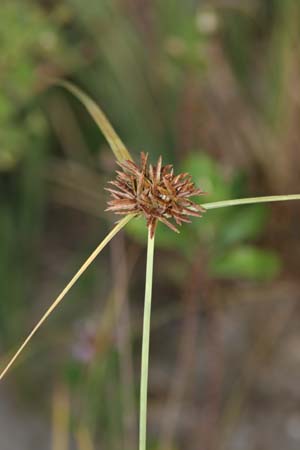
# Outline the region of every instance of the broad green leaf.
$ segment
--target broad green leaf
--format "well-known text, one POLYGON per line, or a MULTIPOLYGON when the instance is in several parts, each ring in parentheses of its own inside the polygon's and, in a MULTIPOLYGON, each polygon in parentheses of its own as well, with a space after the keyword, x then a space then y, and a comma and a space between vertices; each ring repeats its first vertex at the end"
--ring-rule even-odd
POLYGON ((133 159, 125 146, 115 131, 107 118, 104 113, 100 108, 91 98, 75 85, 67 81, 63 80, 54 80, 56 84, 62 86, 74 95, 85 107, 97 124, 105 137, 111 148, 117 160, 121 162, 125 160, 131 160, 133 159))
MULTIPOLYGON (((208 194, 194 199, 197 203, 202 203, 213 202, 220 199, 227 199, 231 198, 232 192, 231 182, 226 181, 222 172, 216 161, 212 157, 200 152, 198 153, 194 152, 185 160, 181 168, 182 172, 188 172, 192 177, 196 185, 205 191, 208 194)), ((189 229, 193 229, 202 242, 215 242, 219 234, 219 230, 222 228, 228 214, 228 210, 224 209, 219 211, 206 213, 202 219, 197 219, 193 220, 191 225, 189 225, 189 229)))
POLYGON ((205 191, 209 194, 203 198, 203 202, 209 202, 221 199, 226 199, 231 197, 231 184, 225 181, 224 176, 217 164, 211 157, 202 153, 192 153, 183 164, 182 171, 187 172, 192 176, 194 182, 205 191))
POLYGON ((281 266, 280 260, 274 252, 265 250, 261 250, 257 248, 249 246, 241 246, 221 256, 215 258, 211 263, 210 269, 213 275, 218 277, 230 279, 239 278, 257 280, 269 280, 274 278, 280 272, 281 266))
POLYGON ((227 217, 219 231, 219 243, 225 245, 234 244, 240 241, 244 241, 248 239, 253 239, 259 236, 265 226, 267 217, 267 209, 261 205, 253 205, 255 206, 241 207, 241 208, 231 212, 227 217))

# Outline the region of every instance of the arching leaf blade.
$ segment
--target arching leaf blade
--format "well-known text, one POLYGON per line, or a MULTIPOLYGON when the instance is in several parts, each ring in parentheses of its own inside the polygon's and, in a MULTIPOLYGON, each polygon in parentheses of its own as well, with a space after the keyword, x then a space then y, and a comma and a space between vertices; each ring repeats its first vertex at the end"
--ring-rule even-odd
POLYGON ((104 113, 94 100, 93 100, 79 88, 72 83, 68 81, 60 79, 55 79, 54 82, 58 85, 65 88, 75 96, 84 106, 90 114, 102 132, 111 148, 116 158, 119 162, 123 162, 125 160, 134 160, 126 147, 112 126, 104 113))

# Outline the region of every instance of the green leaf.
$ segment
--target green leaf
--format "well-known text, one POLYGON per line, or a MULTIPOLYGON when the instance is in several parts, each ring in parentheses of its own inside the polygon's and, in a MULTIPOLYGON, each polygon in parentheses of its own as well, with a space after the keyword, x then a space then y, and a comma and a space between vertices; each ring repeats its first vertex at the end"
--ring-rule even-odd
POLYGON ((105 137, 111 148, 117 160, 121 162, 125 160, 133 160, 129 152, 115 131, 107 118, 103 112, 97 104, 86 94, 76 86, 68 81, 62 80, 54 80, 55 83, 60 86, 63 87, 73 94, 85 107, 99 127, 105 137))
MULTIPOLYGON (((183 172, 188 172, 192 177, 196 185, 209 194, 194 200, 198 203, 204 203, 213 202, 222 199, 229 199, 232 195, 232 187, 230 181, 226 181, 222 172, 216 161, 212 157, 200 152, 198 153, 193 153, 187 158, 183 164, 182 169, 183 172)), ((200 220, 193 220, 191 225, 189 225, 189 229, 193 229, 196 235, 204 242, 215 242, 219 234, 219 230, 223 228, 224 221, 228 214, 228 210, 224 209, 203 215, 205 216, 200 220)))
POLYGON ((221 199, 226 199, 231 197, 231 188, 230 183, 226 182, 223 174, 215 161, 207 155, 202 153, 193 153, 185 161, 182 168, 184 172, 188 172, 192 177, 194 182, 205 191, 209 194, 203 198, 207 203, 221 199))
POLYGON ((261 205, 256 205, 254 206, 242 207, 232 212, 232 214, 227 216, 226 220, 224 222, 222 227, 219 232, 219 243, 223 245, 235 244, 238 242, 256 238, 260 235, 266 223, 267 215, 267 209, 261 205))
POLYGON ((230 279, 233 278, 238 278, 254 280, 271 280, 279 274, 281 267, 281 263, 279 258, 273 251, 261 250, 257 248, 249 246, 241 246, 221 256, 216 257, 212 262, 210 268, 213 275, 218 277, 230 279))

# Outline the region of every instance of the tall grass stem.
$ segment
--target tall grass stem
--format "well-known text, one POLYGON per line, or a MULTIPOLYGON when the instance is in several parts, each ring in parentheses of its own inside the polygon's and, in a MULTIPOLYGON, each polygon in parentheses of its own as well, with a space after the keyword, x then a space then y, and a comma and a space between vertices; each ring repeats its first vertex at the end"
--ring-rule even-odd
POLYGON ((154 247, 154 236, 152 239, 150 233, 151 231, 149 227, 148 236, 146 272, 145 290, 144 309, 143 330, 142 345, 141 372, 140 400, 139 443, 139 450, 146 450, 147 424, 147 405, 148 383, 149 352, 150 332, 151 307, 152 291, 153 269, 154 247))

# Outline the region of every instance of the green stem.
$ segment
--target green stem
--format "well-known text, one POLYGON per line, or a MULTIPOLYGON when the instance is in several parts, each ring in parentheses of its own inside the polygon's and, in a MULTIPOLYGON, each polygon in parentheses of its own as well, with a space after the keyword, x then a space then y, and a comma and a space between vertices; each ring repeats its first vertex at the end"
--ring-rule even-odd
POLYGON ((148 236, 147 258, 146 271, 145 292, 144 307, 143 331, 142 346, 141 376, 140 399, 140 419, 139 446, 139 450, 146 450, 146 440, 147 418, 147 401, 148 379, 149 353, 150 329, 151 307, 152 288, 153 268, 154 244, 154 237, 151 239, 150 233, 150 229, 149 227, 148 236))
POLYGON ((202 205, 206 210, 232 206, 260 203, 275 202, 283 201, 300 200, 300 194, 295 194, 291 195, 287 195, 269 196, 257 197, 237 199, 214 202, 202 204, 202 205))

